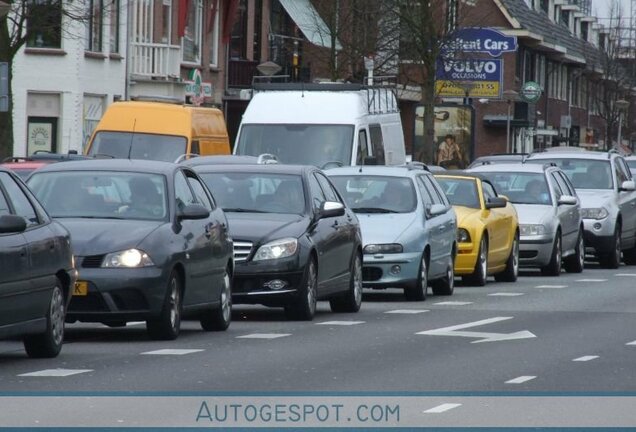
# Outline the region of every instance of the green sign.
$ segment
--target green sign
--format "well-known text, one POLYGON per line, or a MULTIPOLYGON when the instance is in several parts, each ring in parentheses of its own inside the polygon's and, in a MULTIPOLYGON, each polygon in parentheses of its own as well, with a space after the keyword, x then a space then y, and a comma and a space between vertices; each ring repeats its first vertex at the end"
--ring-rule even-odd
POLYGON ((540 98, 542 94, 542 88, 538 83, 531 81, 528 82, 524 83, 520 91, 520 98, 524 101, 530 103, 536 103, 540 98))

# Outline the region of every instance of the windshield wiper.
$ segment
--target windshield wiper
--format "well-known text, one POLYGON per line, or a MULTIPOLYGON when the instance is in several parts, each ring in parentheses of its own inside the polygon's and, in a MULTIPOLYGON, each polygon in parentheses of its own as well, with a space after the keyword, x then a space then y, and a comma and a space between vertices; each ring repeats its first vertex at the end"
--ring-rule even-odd
POLYGON ((224 211, 227 212, 250 213, 268 213, 268 212, 260 210, 255 209, 237 208, 223 208, 224 211))
POLYGON ((114 216, 62 216, 65 218, 74 218, 93 219, 103 219, 122 220, 126 220, 126 218, 114 216))
POLYGON ((400 213, 397 211, 393 210, 384 208, 374 207, 356 207, 351 209, 356 213, 400 213))

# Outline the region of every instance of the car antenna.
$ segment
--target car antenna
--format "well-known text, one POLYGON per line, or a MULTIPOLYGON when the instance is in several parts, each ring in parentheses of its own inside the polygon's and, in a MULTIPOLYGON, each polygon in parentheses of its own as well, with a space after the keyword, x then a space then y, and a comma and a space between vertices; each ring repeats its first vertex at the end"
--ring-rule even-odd
POLYGON ((136 124, 136 116, 133 120, 133 125, 132 132, 131 136, 129 149, 128 154, 128 158, 130 161, 131 157, 132 149, 134 136, 135 132, 136 124))

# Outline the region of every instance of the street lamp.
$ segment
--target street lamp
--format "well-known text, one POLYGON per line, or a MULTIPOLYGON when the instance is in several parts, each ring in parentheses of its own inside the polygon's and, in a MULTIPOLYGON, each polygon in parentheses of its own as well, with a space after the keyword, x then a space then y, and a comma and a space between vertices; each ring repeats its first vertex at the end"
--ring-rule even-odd
POLYGON ((3 16, 7 15, 11 8, 11 5, 2 1, 0 1, 0 18, 5 17, 3 16))
POLYGON ((517 91, 511 90, 507 90, 503 92, 503 99, 507 101, 508 106, 507 111, 507 116, 506 120, 507 122, 507 126, 506 133, 507 131, 506 140, 507 152, 512 154, 511 147, 510 139, 511 119, 511 108, 512 102, 516 101, 519 95, 517 91))
POLYGON ((618 127, 617 142, 616 149, 620 150, 622 147, 622 130, 623 114, 627 109, 629 105, 629 101, 622 99, 615 101, 616 108, 617 108, 619 112, 619 122, 618 127))

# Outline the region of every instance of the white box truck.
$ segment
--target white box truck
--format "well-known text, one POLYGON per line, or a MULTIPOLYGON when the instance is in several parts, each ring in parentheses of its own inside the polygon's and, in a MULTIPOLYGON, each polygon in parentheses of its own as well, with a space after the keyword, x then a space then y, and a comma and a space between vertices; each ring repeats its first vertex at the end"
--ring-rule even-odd
POLYGON ((371 86, 343 83, 320 83, 314 84, 292 83, 254 83, 253 95, 243 116, 234 147, 234 154, 257 156, 264 154, 274 154, 281 163, 314 165, 323 168, 341 166, 371 164, 386 165, 400 165, 406 162, 404 136, 394 86, 371 86))

